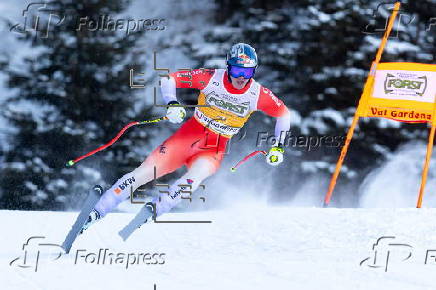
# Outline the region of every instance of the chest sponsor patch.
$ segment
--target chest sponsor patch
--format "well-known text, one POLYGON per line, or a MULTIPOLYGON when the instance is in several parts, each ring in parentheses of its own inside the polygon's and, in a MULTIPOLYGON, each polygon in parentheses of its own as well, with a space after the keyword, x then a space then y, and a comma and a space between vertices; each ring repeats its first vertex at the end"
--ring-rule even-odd
POLYGON ((241 128, 233 127, 229 126, 218 121, 219 120, 214 120, 208 117, 200 111, 196 109, 195 114, 196 119, 200 121, 204 126, 219 134, 230 135, 230 136, 236 134, 240 129, 241 128))
POLYGON ((210 92, 206 97, 206 104, 207 104, 211 106, 218 107, 218 108, 235 114, 240 117, 244 117, 247 116, 250 110, 250 104, 249 102, 239 103, 236 102, 236 98, 226 95, 219 95, 214 92, 210 92))

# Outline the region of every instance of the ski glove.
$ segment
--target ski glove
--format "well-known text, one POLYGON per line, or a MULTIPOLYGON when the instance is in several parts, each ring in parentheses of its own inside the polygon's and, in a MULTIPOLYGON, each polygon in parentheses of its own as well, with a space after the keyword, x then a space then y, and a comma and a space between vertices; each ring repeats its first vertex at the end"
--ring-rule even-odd
POLYGON ((269 151, 266 157, 267 163, 273 166, 277 166, 279 164, 283 161, 283 156, 284 150, 283 148, 278 146, 273 146, 269 151))
POLYGON ((172 102, 168 103, 169 107, 167 108, 167 112, 166 116, 170 122, 175 124, 180 123, 183 121, 186 115, 186 112, 184 108, 179 106, 174 106, 180 104, 176 101, 170 101, 172 102))

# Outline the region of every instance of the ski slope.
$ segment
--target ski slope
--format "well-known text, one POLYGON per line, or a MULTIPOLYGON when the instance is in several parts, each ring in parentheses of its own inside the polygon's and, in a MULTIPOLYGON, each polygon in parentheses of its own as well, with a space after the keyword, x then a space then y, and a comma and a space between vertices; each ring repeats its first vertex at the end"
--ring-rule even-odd
POLYGON ((435 289, 434 283, 436 270, 435 252, 429 251, 425 262, 427 251, 436 249, 436 209, 336 209, 254 206, 232 207, 224 211, 211 211, 167 214, 164 220, 209 220, 213 223, 152 223, 143 226, 124 243, 116 233, 134 216, 130 213, 111 213, 99 223, 90 228, 87 233, 77 239, 69 255, 61 255, 57 246, 43 244, 61 244, 77 213, 9 211, 0 211, 3 234, 1 240, 0 284, 2 289, 153 289, 155 283, 158 290, 203 289, 376 289, 435 289), (113 255, 131 255, 130 263, 127 267, 125 259, 109 265, 107 256, 105 262, 96 263, 96 253, 105 250, 113 255), (144 253, 164 254, 148 261, 159 264, 144 264, 144 253), (377 262, 373 263, 374 253, 372 246, 381 236, 392 236, 396 238, 382 238, 377 246, 377 262), (33 238, 23 251, 23 245, 30 236, 40 236, 45 238, 33 238), (35 272, 35 262, 39 251, 38 267, 35 272))

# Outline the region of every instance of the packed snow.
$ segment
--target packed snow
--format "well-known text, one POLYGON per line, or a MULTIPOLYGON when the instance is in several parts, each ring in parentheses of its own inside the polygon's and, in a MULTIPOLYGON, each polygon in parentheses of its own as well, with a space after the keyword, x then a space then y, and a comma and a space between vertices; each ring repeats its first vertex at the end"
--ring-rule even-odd
POLYGON ((110 214, 79 237, 68 255, 62 253, 59 247, 78 213, 46 212, 0 211, 0 217, 4 220, 0 270, 0 283, 3 289, 13 290, 18 289, 153 289, 155 284, 158 290, 173 289, 332 289, 336 290, 345 289, 434 289, 436 234, 434 230, 435 209, 339 209, 272 207, 257 204, 220 211, 206 211, 191 213, 175 213, 162 216, 160 220, 211 221, 211 223, 152 223, 144 225, 125 242, 118 236, 118 232, 134 215, 129 213, 110 214), (39 252, 38 265, 36 269, 36 257, 39 252))

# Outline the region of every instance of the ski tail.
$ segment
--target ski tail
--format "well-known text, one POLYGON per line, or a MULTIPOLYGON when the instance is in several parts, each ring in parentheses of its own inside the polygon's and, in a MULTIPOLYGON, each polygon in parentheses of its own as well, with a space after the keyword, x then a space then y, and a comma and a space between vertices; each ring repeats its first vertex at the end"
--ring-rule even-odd
POLYGON ((97 184, 89 193, 81 210, 76 220, 68 234, 63 242, 62 247, 67 255, 70 251, 70 250, 82 227, 85 223, 89 215, 99 200, 103 192, 103 188, 97 184))
POLYGON ((141 208, 141 209, 138 213, 123 229, 119 231, 119 234, 124 241, 125 241, 131 236, 133 232, 145 223, 148 219, 154 215, 155 209, 154 204, 150 202, 149 202, 141 208))

